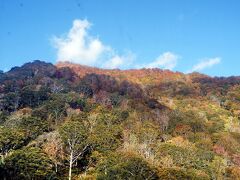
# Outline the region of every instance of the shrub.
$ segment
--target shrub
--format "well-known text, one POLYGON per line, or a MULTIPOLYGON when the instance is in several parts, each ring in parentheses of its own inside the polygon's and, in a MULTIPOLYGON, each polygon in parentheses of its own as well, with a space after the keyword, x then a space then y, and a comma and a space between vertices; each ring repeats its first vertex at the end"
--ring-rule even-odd
POLYGON ((11 155, 6 158, 5 163, 5 170, 8 177, 10 178, 14 177, 14 179, 54 179, 55 175, 54 168, 53 164, 46 154, 44 153, 38 148, 30 147, 32 148, 26 148, 19 150, 14 151, 11 155))
POLYGON ((109 156, 102 162, 97 165, 97 179, 100 180, 110 180, 114 179, 118 180, 127 179, 144 180, 147 179, 152 180, 159 179, 156 169, 152 167, 145 161, 141 158, 134 155, 118 154, 112 154, 109 156))
POLYGON ((210 179, 207 174, 202 173, 204 174, 196 174, 195 172, 191 171, 186 171, 182 169, 178 168, 163 168, 165 169, 160 169, 158 174, 160 179, 163 180, 193 180, 206 180, 210 179))

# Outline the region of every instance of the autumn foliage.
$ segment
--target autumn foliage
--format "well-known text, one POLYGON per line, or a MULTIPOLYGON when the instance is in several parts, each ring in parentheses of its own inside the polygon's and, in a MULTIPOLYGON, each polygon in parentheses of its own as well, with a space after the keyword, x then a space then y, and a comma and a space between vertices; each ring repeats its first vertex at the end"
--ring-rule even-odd
POLYGON ((67 63, 59 63, 55 65, 37 60, 19 67, 13 68, 8 72, 0 74, 0 177, 7 179, 141 179, 203 179, 240 179, 240 77, 211 77, 198 73, 186 74, 158 69, 149 69, 113 70, 96 68, 67 63))

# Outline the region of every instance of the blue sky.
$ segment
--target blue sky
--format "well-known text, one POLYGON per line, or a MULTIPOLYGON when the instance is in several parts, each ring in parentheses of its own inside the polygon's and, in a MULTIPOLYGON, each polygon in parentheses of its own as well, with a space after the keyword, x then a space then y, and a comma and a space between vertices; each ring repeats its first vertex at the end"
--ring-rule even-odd
POLYGON ((26 62, 36 59, 44 60, 48 62, 56 63, 59 60, 67 60, 78 63, 106 68, 120 68, 124 69, 129 68, 154 67, 167 68, 176 71, 186 72, 199 71, 214 76, 221 76, 240 75, 239 69, 240 65, 240 0, 203 0, 199 1, 187 0, 123 0, 119 1, 109 0, 16 0, 0 0, 0 69, 7 70, 12 67, 21 65, 26 62))

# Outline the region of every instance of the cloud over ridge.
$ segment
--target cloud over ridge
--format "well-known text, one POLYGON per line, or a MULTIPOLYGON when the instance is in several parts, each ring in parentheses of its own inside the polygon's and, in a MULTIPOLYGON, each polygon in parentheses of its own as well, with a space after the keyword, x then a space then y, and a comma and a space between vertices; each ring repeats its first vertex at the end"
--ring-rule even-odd
POLYGON ((201 71, 207 68, 211 68, 211 67, 220 63, 221 62, 221 58, 220 57, 216 57, 214 58, 210 58, 204 59, 197 64, 193 66, 191 70, 189 72, 201 71))
POLYGON ((158 68, 167 69, 171 70, 176 67, 179 57, 179 56, 171 52, 166 52, 162 54, 156 58, 156 60, 144 66, 147 68, 158 68))
POLYGON ((77 19, 73 21, 73 25, 65 37, 59 37, 53 36, 52 41, 54 46, 57 50, 57 61, 67 61, 84 65, 93 66, 99 66, 103 68, 109 68, 111 69, 116 68, 123 67, 133 61, 134 57, 133 53, 128 53, 121 55, 118 54, 109 46, 104 45, 98 38, 93 37, 88 34, 88 31, 92 24, 86 19, 82 20, 77 19))
MULTIPOLYGON (((79 64, 98 67, 102 68, 113 69, 118 68, 122 69, 133 68, 157 68, 173 70, 177 66, 178 62, 181 57, 173 52, 170 51, 164 52, 158 56, 155 60, 141 64, 136 61, 136 54, 135 54, 128 50, 121 54, 118 53, 115 49, 110 46, 104 44, 99 38, 91 36, 88 32, 92 25, 88 20, 84 19, 74 19, 72 26, 67 33, 63 36, 54 36, 51 40, 54 47, 57 51, 57 61, 66 61, 79 64)), ((209 68, 221 62, 221 58, 217 57, 213 58, 209 58, 201 60, 198 64, 194 65, 187 73, 197 71, 201 71, 207 68, 209 68)))
POLYGON ((86 65, 93 65, 102 53, 107 50, 107 46, 106 48, 99 39, 90 37, 88 34, 87 30, 90 28, 91 24, 86 20, 75 20, 74 19, 72 28, 71 28, 66 37, 54 37, 53 40, 54 46, 56 47, 57 51, 57 60, 59 61, 63 61, 67 60, 76 63, 78 63, 86 65))
POLYGON ((93 37, 88 34, 88 30, 91 28, 91 24, 88 20, 84 19, 85 20, 75 19, 71 28, 65 36, 59 37, 55 36, 51 39, 54 46, 57 50, 57 61, 67 61, 84 65, 93 66, 98 66, 98 67, 111 69, 118 68, 128 68, 132 66, 150 68, 157 68, 168 69, 172 70, 177 64, 177 59, 178 61, 179 56, 171 52, 166 52, 162 54, 152 62, 149 63, 142 66, 134 63, 135 58, 136 60, 136 55, 130 51, 127 51, 122 54, 119 54, 110 46, 105 45, 100 39, 93 37))

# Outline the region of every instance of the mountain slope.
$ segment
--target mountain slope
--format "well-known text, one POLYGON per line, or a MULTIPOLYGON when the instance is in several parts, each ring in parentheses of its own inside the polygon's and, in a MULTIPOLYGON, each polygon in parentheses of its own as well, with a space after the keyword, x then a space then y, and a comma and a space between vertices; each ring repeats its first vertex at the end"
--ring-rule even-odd
POLYGON ((19 67, 15 67, 8 72, 0 74, 0 153, 2 158, 0 165, 0 176, 9 179, 13 178, 20 179, 65 179, 71 171, 75 179, 205 179, 239 179, 240 173, 240 77, 210 77, 206 75, 197 73, 187 74, 158 69, 152 69, 112 70, 95 68, 69 63, 59 63, 55 65, 38 60, 19 67))

